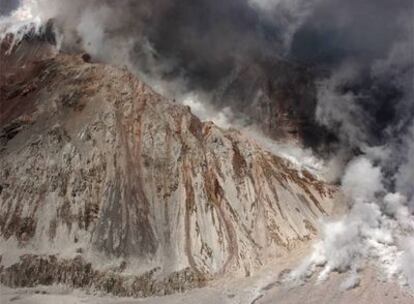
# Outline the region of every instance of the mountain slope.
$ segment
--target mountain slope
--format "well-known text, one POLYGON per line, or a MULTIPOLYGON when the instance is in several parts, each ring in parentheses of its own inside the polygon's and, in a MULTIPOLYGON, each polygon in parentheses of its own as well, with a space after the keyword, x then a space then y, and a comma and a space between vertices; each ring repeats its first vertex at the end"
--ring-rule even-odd
POLYGON ((154 294, 164 294, 204 285, 207 280, 226 272, 248 275, 261 265, 299 245, 316 234, 318 219, 333 210, 335 189, 319 180, 308 172, 299 170, 287 161, 267 152, 235 130, 223 130, 210 123, 203 123, 192 114, 189 108, 174 103, 157 94, 127 71, 101 64, 89 63, 89 57, 59 54, 45 41, 23 41, 10 54, 6 54, 7 46, 2 45, 2 62, 7 60, 1 80, 0 213, 1 283, 11 287, 59 283, 77 287, 98 289, 120 295, 148 296, 154 294))

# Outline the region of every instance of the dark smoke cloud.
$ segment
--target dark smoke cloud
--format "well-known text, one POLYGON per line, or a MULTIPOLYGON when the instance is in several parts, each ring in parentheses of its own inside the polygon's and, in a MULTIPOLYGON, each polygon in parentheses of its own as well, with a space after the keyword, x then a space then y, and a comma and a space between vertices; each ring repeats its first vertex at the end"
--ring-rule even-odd
POLYGON ((398 0, 394 1, 384 0, 369 0, 365 1, 351 0, 346 1, 334 0, 325 0, 317 3, 314 7, 313 12, 300 29, 295 33, 292 44, 292 55, 303 61, 318 64, 338 64, 352 57, 361 64, 370 64, 374 60, 387 56, 395 41, 406 38, 407 26, 412 26, 413 8, 413 0, 398 0), (412 24, 404 24, 409 21, 412 24))
MULTIPOLYGON (((227 77, 237 65, 252 58, 268 58, 274 56, 282 44, 281 29, 275 27, 271 20, 266 19, 245 0, 230 0, 226 1, 210 0, 195 0, 171 1, 159 0, 151 1, 147 0, 100 1, 88 0, 90 1, 72 1, 68 3, 61 1, 55 1, 59 21, 63 22, 68 29, 75 29, 82 18, 96 18, 103 30, 105 43, 117 43, 121 40, 128 41, 130 59, 142 72, 151 73, 154 69, 154 61, 164 68, 156 73, 162 72, 162 77, 173 78, 184 75, 188 79, 191 86, 206 90, 211 90, 219 85, 220 81, 227 77), (56 2, 62 2, 58 6, 56 2)), ((48 6, 47 0, 44 6, 48 6)))
MULTIPOLYGON (((414 107, 412 100, 413 80, 413 65, 414 59, 413 32, 414 2, 410 0, 340 1, 333 0, 320 2, 314 8, 313 13, 295 34, 292 43, 290 56, 303 62, 327 69, 331 75, 335 74, 336 79, 339 83, 332 84, 336 96, 352 96, 348 113, 353 116, 344 119, 353 124, 353 128, 358 130, 369 144, 384 144, 389 136, 395 136, 394 132, 401 132, 401 129, 408 125, 413 113, 414 107)), ((347 99, 340 101, 345 103, 347 99)))
POLYGON ((201 1, 184 0, 169 8, 163 16, 153 24, 147 36, 159 55, 175 62, 177 67, 184 70, 187 76, 193 81, 200 84, 206 89, 212 89, 241 61, 256 57, 265 57, 271 55, 271 51, 277 47, 279 41, 271 29, 270 25, 260 19, 259 15, 244 2, 236 0, 222 1, 207 0, 201 1))
POLYGON ((379 161, 388 178, 387 183, 390 189, 395 190, 395 185, 405 184, 404 192, 411 196, 414 188, 413 182, 406 179, 411 175, 406 173, 390 178, 396 171, 413 172, 412 160, 412 134, 414 110, 414 2, 410 0, 389 1, 385 0, 367 1, 320 1, 315 7, 312 14, 295 34, 292 43, 290 56, 307 64, 311 64, 326 71, 320 74, 321 84, 319 90, 317 114, 319 121, 337 133, 342 142, 342 147, 347 146, 365 151, 374 146, 381 146, 387 150, 387 156, 374 160, 379 161))
POLYGON ((19 0, 0 0, 0 16, 8 15, 13 11, 19 6, 20 2, 19 0))

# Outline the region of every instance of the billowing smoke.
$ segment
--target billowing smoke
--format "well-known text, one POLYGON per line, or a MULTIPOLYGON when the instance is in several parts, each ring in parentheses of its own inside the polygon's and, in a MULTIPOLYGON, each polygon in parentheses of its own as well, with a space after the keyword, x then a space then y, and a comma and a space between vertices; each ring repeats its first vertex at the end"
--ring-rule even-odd
MULTIPOLYGON (((25 4, 29 3, 36 15, 41 15, 43 19, 54 18, 65 38, 63 49, 67 51, 83 49, 90 53, 95 59, 127 66, 166 95, 179 98, 189 92, 196 91, 199 96, 204 96, 211 101, 218 95, 218 101, 214 104, 220 108, 227 106, 220 96, 221 89, 232 82, 244 68, 258 64, 260 69, 288 55, 291 41, 295 32, 312 10, 311 1, 296 0, 298 1, 282 0, 272 3, 268 1, 234 0, 224 1, 212 0, 180 1, 156 0, 124 0, 120 1, 98 0, 74 1, 56 0, 21 0, 25 4)), ((255 88, 251 95, 256 94, 259 88, 255 88)), ((246 82, 257 81, 249 78, 246 82)), ((264 74, 273 73, 266 70, 264 74)))
POLYGON ((291 57, 314 66, 320 70, 318 90, 317 120, 337 134, 340 143, 336 152, 346 150, 351 159, 345 169, 341 181, 341 186, 350 210, 340 221, 322 224, 322 241, 316 245, 315 254, 295 274, 300 277, 314 272, 316 266, 324 266, 318 278, 325 279, 331 271, 350 271, 350 276, 343 288, 349 288, 358 284, 358 274, 368 260, 376 262, 386 275, 412 287, 413 270, 411 264, 413 260, 412 238, 414 231, 413 202, 414 183, 413 149, 414 111, 414 3, 410 1, 333 1, 319 1, 315 6, 311 15, 295 33, 290 50, 291 57))
POLYGON ((346 289, 358 285, 358 274, 368 259, 377 261, 386 274, 414 288, 414 222, 412 213, 414 208, 414 2, 410 0, 229 0, 186 0, 180 1, 158 0, 71 0, 22 0, 45 19, 53 18, 64 34, 63 51, 85 50, 98 60, 126 66, 149 82, 159 91, 172 98, 179 97, 200 115, 210 119, 215 115, 214 106, 205 102, 214 100, 223 87, 235 82, 236 77, 245 67, 254 66, 262 73, 259 79, 265 86, 252 86, 253 93, 245 88, 252 82, 250 77, 234 90, 240 93, 232 100, 220 98, 221 108, 227 109, 215 119, 225 126, 232 119, 241 120, 235 112, 247 102, 254 104, 258 98, 267 101, 260 106, 271 104, 272 98, 262 98, 275 84, 269 81, 277 70, 281 75, 277 81, 285 87, 285 78, 290 78, 312 91, 311 79, 316 86, 314 99, 310 96, 306 102, 296 102, 305 96, 283 92, 278 95, 290 97, 290 111, 312 114, 314 120, 335 134, 335 143, 329 146, 333 176, 338 176, 350 210, 340 221, 322 224, 322 240, 317 245, 314 254, 296 274, 302 275, 312 273, 316 266, 324 266, 319 278, 326 278, 331 271, 350 271, 350 277, 342 286, 346 289), (298 70, 300 75, 311 75, 299 80, 284 68, 273 69, 274 62, 290 62, 307 69, 298 70))
POLYGON ((403 285, 408 285, 413 289, 412 280, 413 276, 412 267, 409 263, 413 262, 412 247, 412 236, 414 229, 414 218, 407 207, 407 197, 399 193, 387 193, 384 184, 384 177, 379 166, 375 166, 367 156, 360 156, 350 162, 342 179, 342 187, 347 203, 350 204, 349 212, 338 221, 332 222, 327 222, 322 225, 322 240, 316 244, 313 255, 291 275, 293 279, 305 279, 316 271, 317 266, 322 267, 319 276, 319 280, 325 280, 332 271, 349 272, 349 277, 343 284, 343 288, 347 289, 357 286, 359 281, 359 273, 366 267, 368 262, 373 262, 382 272, 387 279, 396 279, 403 285))
POLYGON ((146 0, 137 1, 131 0, 116 1, 94 0, 55 1, 39 0, 37 2, 41 12, 46 18, 53 17, 64 27, 66 33, 75 32, 80 36, 79 45, 104 60, 123 60, 143 74, 165 79, 185 78, 190 86, 208 91, 217 86, 235 67, 240 62, 250 58, 271 56, 274 49, 280 45, 280 36, 270 22, 261 17, 246 1, 232 0, 228 1, 204 0, 192 1, 188 0, 175 2, 163 0, 150 1, 146 0))

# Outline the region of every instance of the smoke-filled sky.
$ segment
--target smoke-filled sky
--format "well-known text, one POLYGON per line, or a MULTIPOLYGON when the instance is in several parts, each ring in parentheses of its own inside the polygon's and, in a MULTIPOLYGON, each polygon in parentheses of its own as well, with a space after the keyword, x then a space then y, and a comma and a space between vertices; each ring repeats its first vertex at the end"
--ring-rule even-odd
POLYGON ((322 92, 322 96, 353 99, 340 114, 351 116, 351 121, 345 121, 349 117, 338 117, 338 113, 330 113, 329 108, 319 112, 321 121, 340 131, 350 141, 366 141, 373 145, 384 144, 384 132, 393 132, 393 127, 402 128, 407 127, 409 117, 413 114, 412 104, 404 101, 412 95, 413 36, 414 2, 410 0, 239 0, 184 0, 180 1, 158 0, 123 0, 119 1, 97 0, 38 0, 40 12, 48 17, 54 17, 65 26, 68 38, 69 31, 78 32, 83 39, 83 47, 96 56, 123 64, 127 63, 142 74, 162 79, 184 82, 188 90, 214 91, 239 68, 260 61, 272 61, 282 57, 327 72, 332 79, 322 85, 330 92, 322 92))
POLYGON ((414 14, 414 2, 410 0, 251 0, 184 0, 180 1, 160 0, 125 0, 119 1, 97 0, 37 0, 37 11, 45 17, 54 17, 64 29, 67 47, 73 48, 80 35, 82 39, 81 45, 95 57, 129 67, 145 77, 164 80, 185 90, 211 93, 223 84, 238 68, 258 62, 271 62, 282 58, 315 68, 318 85, 318 106, 315 114, 320 123, 333 130, 344 144, 356 150, 362 150, 375 145, 398 151, 398 157, 387 164, 385 169, 395 171, 399 161, 407 161, 407 155, 401 155, 402 150, 410 151, 408 145, 414 110, 413 94, 414 14))
POLYGON ((19 3, 19 1, 15 0, 0 0, 0 16, 3 15, 7 15, 9 14, 18 7, 19 3))
MULTIPOLYGON (((100 60, 127 66, 133 71, 150 79, 156 79, 166 86, 167 94, 177 88, 181 91, 211 93, 221 86, 240 68, 258 62, 271 62, 283 59, 312 68, 318 86, 315 119, 337 135, 339 142, 333 153, 348 154, 352 159, 342 177, 343 188, 347 193, 351 211, 342 221, 331 226, 333 233, 326 236, 323 249, 328 271, 354 262, 352 257, 372 254, 372 243, 396 245, 407 248, 398 263, 408 282, 414 287, 414 272, 403 265, 414 264, 412 213, 414 206, 414 0, 183 0, 179 1, 163 0, 46 0, 22 1, 33 7, 33 12, 45 18, 55 18, 65 38, 63 47, 67 50, 84 49, 100 60), (348 255, 337 260, 337 253, 345 248, 348 255), (350 225, 358 228, 349 230, 343 228, 350 225)), ((0 12, 4 14, 11 10, 17 2, 2 0, 0 12)), ((376 246, 375 254, 380 256, 383 249, 376 246)))

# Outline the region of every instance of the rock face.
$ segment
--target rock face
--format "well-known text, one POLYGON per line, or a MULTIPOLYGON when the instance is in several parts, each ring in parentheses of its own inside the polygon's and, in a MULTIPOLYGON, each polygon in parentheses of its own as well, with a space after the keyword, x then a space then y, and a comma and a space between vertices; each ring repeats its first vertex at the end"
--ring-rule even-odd
POLYGON ((33 42, 23 41, 11 54, 1 53, 1 62, 7 62, 1 75, 0 156, 0 246, 2 257, 1 282, 10 286, 32 286, 38 284, 62 283, 77 287, 92 288, 123 295, 137 295, 164 294, 202 285, 213 276, 229 271, 248 275, 267 260, 285 252, 316 234, 318 218, 332 211, 335 189, 305 171, 300 171, 287 161, 262 150, 259 146, 235 130, 223 130, 210 123, 203 123, 192 114, 189 108, 173 103, 157 94, 127 71, 104 65, 85 62, 81 56, 58 54, 45 40, 32 48, 33 42))

